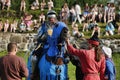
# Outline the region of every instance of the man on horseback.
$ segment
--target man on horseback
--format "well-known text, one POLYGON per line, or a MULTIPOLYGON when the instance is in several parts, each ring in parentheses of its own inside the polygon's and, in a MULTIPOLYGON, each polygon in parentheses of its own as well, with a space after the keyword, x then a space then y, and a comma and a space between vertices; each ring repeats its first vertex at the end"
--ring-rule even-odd
MULTIPOLYGON (((65 38, 67 37, 67 33, 68 29, 66 25, 64 24, 66 23, 60 22, 58 21, 56 16, 56 12, 52 10, 50 10, 50 12, 49 10, 47 14, 48 20, 49 21, 45 21, 42 25, 41 28, 38 33, 37 47, 35 49, 32 54, 34 54, 38 56, 37 66, 39 69, 39 76, 40 80, 66 80, 68 79, 67 70, 67 64, 68 60, 69 60, 67 56, 66 57, 67 53, 65 47, 65 38)), ((38 71, 37 69, 36 71, 38 71)))

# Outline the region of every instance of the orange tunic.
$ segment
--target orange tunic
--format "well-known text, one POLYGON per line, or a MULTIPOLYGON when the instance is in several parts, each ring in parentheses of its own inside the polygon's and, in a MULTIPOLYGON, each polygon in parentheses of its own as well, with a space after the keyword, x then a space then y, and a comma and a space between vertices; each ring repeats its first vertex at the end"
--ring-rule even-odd
POLYGON ((82 80, 104 80, 105 65, 105 58, 102 54, 101 60, 98 62, 95 61, 95 51, 91 49, 92 50, 79 49, 81 50, 76 49, 73 47, 71 46, 73 45, 68 44, 67 46, 68 50, 70 53, 79 57, 82 69, 82 70, 84 74, 84 79, 82 80))

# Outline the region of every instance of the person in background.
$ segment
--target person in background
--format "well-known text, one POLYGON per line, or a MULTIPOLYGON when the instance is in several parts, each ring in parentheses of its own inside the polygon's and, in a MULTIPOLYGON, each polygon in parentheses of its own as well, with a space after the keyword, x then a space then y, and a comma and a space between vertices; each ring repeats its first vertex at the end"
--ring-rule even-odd
POLYGON ((80 32, 79 31, 78 24, 74 24, 72 28, 73 28, 72 31, 72 35, 75 37, 79 38, 84 36, 84 34, 80 32))
POLYGON ((33 17, 33 15, 31 14, 25 13, 24 17, 23 18, 24 22, 26 25, 26 29, 27 31, 31 31, 32 29, 32 27, 31 27, 33 23, 32 19, 33 17))
POLYGON ((74 24, 74 20, 75 21, 76 14, 74 6, 71 6, 70 13, 70 21, 73 27, 74 24))
POLYGON ((100 37, 100 26, 99 28, 98 24, 95 24, 92 32, 91 37, 94 36, 100 37))
POLYGON ((26 23, 25 25, 24 21, 21 21, 20 25, 19 26, 19 31, 21 32, 25 32, 26 30, 26 23))
POLYGON ((64 3, 64 4, 61 10, 62 14, 61 12, 62 17, 62 21, 66 24, 68 23, 69 14, 69 10, 68 3, 64 3))
POLYGON ((109 14, 110 7, 110 3, 107 3, 107 4, 104 9, 104 22, 105 24, 108 20, 108 16, 110 13, 109 14))
POLYGON ((10 32, 15 32, 17 28, 17 24, 18 24, 17 20, 14 19, 12 23, 10 25, 10 32))
POLYGON ((0 79, 3 80, 22 80, 22 77, 27 77, 28 75, 28 70, 26 64, 25 66, 25 61, 21 58, 16 55, 17 51, 17 44, 15 43, 9 43, 7 47, 8 54, 0 58, 0 79))
POLYGON ((33 25, 34 31, 37 31, 39 29, 40 23, 39 24, 38 20, 33 20, 33 25))
POLYGON ((26 7, 26 3, 25 0, 21 0, 20 11, 26 12, 25 11, 26 7))
POLYGON ((31 9, 34 10, 39 9, 39 0, 35 0, 31 5, 31 9))
POLYGON ((54 4, 52 0, 49 0, 48 5, 48 10, 52 10, 54 8, 54 4))
POLYGON ((1 19, 0 21, 0 32, 1 32, 3 28, 3 23, 1 19))
POLYGON ((89 21, 90 12, 90 8, 88 4, 89 3, 85 3, 84 9, 83 11, 83 15, 87 21, 88 19, 89 21))
POLYGON ((74 23, 76 23, 77 19, 80 25, 82 22, 81 17, 80 17, 82 13, 81 14, 81 9, 80 5, 76 2, 75 3, 75 9, 76 15, 74 23))
POLYGON ((44 23, 45 19, 45 15, 44 12, 41 12, 40 16, 39 14, 39 20, 40 24, 44 23))
POLYGON ((78 56, 80 60, 82 70, 83 74, 84 75, 83 80, 104 80, 105 66, 105 56, 104 56, 102 51, 99 45, 99 39, 96 37, 90 37, 92 38, 88 39, 88 42, 89 50, 83 49, 77 49, 73 47, 70 43, 68 39, 66 40, 68 52, 71 54, 78 56))
POLYGON ((42 0, 41 4, 40 2, 41 10, 42 11, 43 11, 46 5, 46 4, 45 0, 42 0))
POLYGON ((112 59, 112 52, 111 48, 107 47, 108 46, 103 46, 102 48, 103 52, 105 55, 106 61, 106 65, 105 76, 105 80, 116 80, 116 72, 115 65, 112 59))
POLYGON ((85 20, 84 19, 83 24, 82 32, 86 31, 87 32, 88 32, 89 24, 88 26, 88 22, 89 21, 85 20))
POLYGON ((115 35, 114 34, 115 29, 112 23, 110 22, 108 22, 105 29, 106 30, 106 34, 107 36, 111 35, 115 35))
POLYGON ((7 10, 10 10, 11 4, 11 0, 5 0, 5 4, 4 4, 7 10))
POLYGON ((120 35, 120 25, 118 28, 118 35, 120 35))
POLYGON ((8 32, 9 26, 10 26, 9 21, 8 19, 7 19, 4 24, 4 32, 8 32))
POLYGON ((102 4, 101 3, 98 7, 98 18, 97 22, 103 22, 104 9, 104 5, 102 4))

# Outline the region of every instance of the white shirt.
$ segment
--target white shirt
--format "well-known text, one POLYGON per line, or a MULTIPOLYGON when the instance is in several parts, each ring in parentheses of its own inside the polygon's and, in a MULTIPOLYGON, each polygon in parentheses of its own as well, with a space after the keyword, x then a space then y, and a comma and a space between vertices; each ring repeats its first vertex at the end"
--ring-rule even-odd
POLYGON ((75 7, 76 14, 79 15, 81 14, 81 9, 80 5, 76 4, 75 7))

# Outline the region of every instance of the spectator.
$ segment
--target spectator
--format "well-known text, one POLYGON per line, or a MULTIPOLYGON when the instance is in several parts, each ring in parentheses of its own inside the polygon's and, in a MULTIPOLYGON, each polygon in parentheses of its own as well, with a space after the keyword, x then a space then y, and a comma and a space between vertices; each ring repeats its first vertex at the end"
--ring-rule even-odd
POLYGON ((40 16, 39 14, 39 21, 42 25, 43 22, 44 24, 45 18, 44 12, 41 12, 40 16))
POLYGON ((98 7, 96 3, 94 6, 93 4, 93 7, 91 11, 92 21, 96 20, 96 16, 98 15, 98 7))
POLYGON ((72 27, 74 25, 75 19, 76 14, 74 6, 72 6, 70 10, 70 22, 72 23, 72 27))
POLYGON ((116 20, 112 20, 111 22, 115 28, 116 29, 118 29, 119 25, 116 20))
POLYGON ((111 35, 115 35, 114 34, 115 29, 112 23, 110 22, 108 22, 106 26, 105 31, 107 33, 104 33, 108 36, 111 35))
POLYGON ((105 6, 104 13, 104 22, 105 24, 108 20, 108 16, 110 13, 109 14, 110 7, 110 3, 107 3, 107 6, 105 6))
POLYGON ((106 61, 106 65, 105 76, 105 80, 116 80, 116 71, 114 63, 112 59, 112 52, 111 48, 107 47, 108 46, 103 46, 102 48, 103 52, 105 55, 106 61))
POLYGON ((85 18, 86 19, 88 20, 90 14, 89 10, 90 12, 90 8, 88 4, 89 3, 86 3, 84 8, 83 15, 85 18))
POLYGON ((83 27, 82 32, 84 32, 84 31, 88 32, 88 28, 89 28, 87 20, 84 20, 83 23, 83 27))
POLYGON ((25 61, 21 58, 16 55, 17 51, 17 44, 15 43, 9 43, 7 47, 8 54, 7 55, 0 58, 0 76, 1 80, 22 80, 22 77, 27 77, 28 75, 28 70, 25 64, 25 61))
POLYGON ((84 36, 84 34, 79 32, 78 25, 79 24, 73 24, 75 25, 71 28, 73 28, 72 32, 73 36, 79 38, 84 36))
POLYGON ((89 30, 93 30, 94 27, 97 23, 95 19, 94 21, 90 21, 89 25, 88 23, 88 28, 89 30))
POLYGON ((98 20, 96 21, 100 22, 103 22, 104 8, 103 3, 102 5, 101 3, 98 8, 98 20))
POLYGON ((25 32, 26 30, 26 23, 25 25, 24 21, 22 21, 19 26, 20 30, 20 32, 25 32))
POLYGON ((120 25, 118 28, 118 35, 120 35, 120 25))
POLYGON ((81 25, 81 17, 80 19, 81 12, 81 8, 79 4, 77 3, 75 3, 75 9, 76 15, 74 23, 76 23, 77 19, 81 25))
POLYGON ((0 10, 3 10, 4 9, 4 5, 5 1, 4 0, 0 0, 0 10))
POLYGON ((25 0, 21 0, 20 11, 26 12, 25 11, 26 7, 26 3, 25 0))
POLYGON ((32 18, 33 16, 31 14, 25 13, 25 15, 23 19, 25 24, 26 24, 26 29, 29 31, 33 30, 31 28, 32 22, 33 24, 32 18))
POLYGON ((41 5, 41 11, 43 11, 46 5, 46 4, 45 0, 43 0, 40 5, 41 5))
POLYGON ((31 4, 31 9, 34 10, 39 9, 39 2, 40 1, 36 0, 31 4))
POLYGON ((48 5, 48 10, 50 10, 54 8, 54 5, 52 0, 49 0, 48 5))
POLYGON ((68 22, 69 12, 69 8, 67 3, 64 3, 64 4, 61 11, 62 19, 63 22, 67 24, 68 22))
POLYGON ((11 4, 11 0, 4 0, 4 5, 3 9, 6 8, 8 10, 10 10, 11 4))
POLYGON ((15 32, 16 31, 18 22, 14 19, 13 23, 11 23, 10 28, 10 32, 15 32))
POLYGON ((100 37, 100 26, 99 28, 98 24, 95 24, 93 29, 91 37, 94 36, 100 37))
POLYGON ((84 76, 83 80, 104 80, 105 66, 105 58, 103 54, 102 55, 102 51, 100 47, 99 46, 99 42, 98 38, 93 37, 88 40, 89 50, 83 49, 77 49, 72 46, 69 42, 69 40, 65 41, 67 42, 67 48, 71 55, 72 54, 78 56, 80 60, 82 71, 84 76))
POLYGON ((1 19, 0 21, 0 32, 1 32, 3 28, 3 24, 1 19))
POLYGON ((37 31, 38 30, 40 25, 38 21, 37 20, 33 20, 33 25, 34 31, 37 31))
POLYGON ((115 7, 113 2, 112 4, 111 2, 110 7, 108 11, 108 19, 109 21, 112 17, 112 20, 115 20, 115 10, 116 12, 115 7))
POLYGON ((8 32, 9 27, 10 23, 9 25, 9 20, 7 19, 4 24, 4 32, 8 32))

